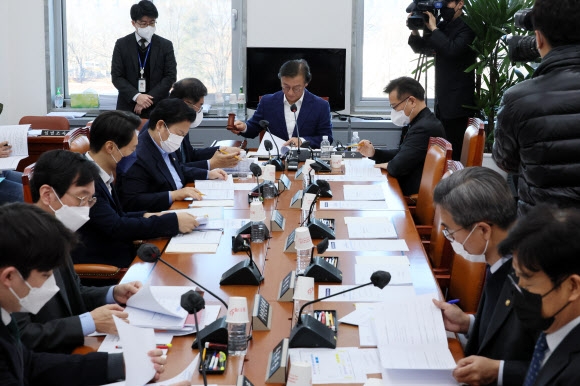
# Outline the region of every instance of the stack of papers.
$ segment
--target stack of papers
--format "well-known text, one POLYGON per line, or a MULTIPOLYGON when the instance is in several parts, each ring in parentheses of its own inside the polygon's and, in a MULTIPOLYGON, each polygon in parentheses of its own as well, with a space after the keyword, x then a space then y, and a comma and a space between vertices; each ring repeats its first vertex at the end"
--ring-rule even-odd
POLYGON ((350 239, 367 239, 390 238, 397 238, 397 234, 394 226, 390 218, 384 217, 345 217, 344 219, 347 226, 350 239))
POLYGON ((206 230, 201 227, 194 230, 194 231, 188 234, 182 234, 172 237, 166 248, 165 253, 216 253, 223 231, 221 230, 206 230))
POLYGON ((31 125, 8 125, 4 126, 0 126, 0 143, 5 142, 10 146, 12 151, 11 156, 3 158, 0 158, 0 171, 5 170, 14 170, 18 167, 18 163, 23 159, 28 157, 28 130, 31 125))
POLYGON ((134 326, 170 330, 178 330, 183 328, 188 314, 180 305, 181 295, 190 290, 194 290, 196 286, 152 286, 145 284, 140 290, 127 301, 127 306, 124 311, 128 313, 128 321, 134 326))
POLYGON ((407 245, 404 239, 390 240, 378 240, 374 239, 368 240, 357 240, 337 239, 335 240, 330 240, 329 243, 328 252, 335 251, 401 251, 405 252, 409 250, 407 245))
POLYGON ((384 201, 385 199, 384 189, 387 188, 386 184, 381 184, 377 185, 343 185, 344 195, 344 199, 348 201, 358 200, 367 201, 384 201))
POLYGON ((321 210, 387 210, 388 206, 386 201, 354 201, 356 200, 348 201, 336 201, 322 201, 319 205, 321 210))

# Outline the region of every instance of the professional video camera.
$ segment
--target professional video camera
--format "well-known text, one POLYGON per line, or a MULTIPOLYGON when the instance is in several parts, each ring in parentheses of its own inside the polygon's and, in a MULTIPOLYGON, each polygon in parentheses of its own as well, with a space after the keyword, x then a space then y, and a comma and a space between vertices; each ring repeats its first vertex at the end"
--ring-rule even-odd
MULTIPOLYGON (((535 36, 526 36, 512 35, 505 38, 508 45, 508 56, 512 62, 528 62, 540 60, 540 54, 536 47, 536 40, 535 36)), ((527 8, 519 11, 514 15, 515 27, 529 31, 534 31, 531 14, 531 8, 527 8)))
POLYGON ((409 29, 414 30, 421 30, 425 29, 425 22, 428 21, 428 16, 423 13, 426 11, 431 12, 435 17, 439 17, 441 9, 447 6, 448 0, 413 0, 413 2, 407 7, 406 12, 411 14, 407 20, 407 25, 409 29))

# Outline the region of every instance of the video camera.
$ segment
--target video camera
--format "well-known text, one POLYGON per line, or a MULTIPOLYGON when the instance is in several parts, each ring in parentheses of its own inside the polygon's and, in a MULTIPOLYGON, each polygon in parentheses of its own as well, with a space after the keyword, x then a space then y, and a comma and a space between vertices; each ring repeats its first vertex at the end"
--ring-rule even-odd
POLYGON ((425 22, 428 21, 428 16, 423 13, 426 11, 430 12, 436 17, 438 17, 441 9, 447 6, 448 0, 413 0, 413 2, 407 7, 406 12, 411 14, 407 20, 407 25, 409 29, 414 30, 421 30, 425 29, 425 22))
MULTIPOLYGON (((512 35, 505 38, 508 45, 508 56, 512 62, 528 62, 540 60, 540 54, 536 47, 536 40, 535 36, 526 36, 512 35)), ((529 31, 533 31, 533 28, 531 8, 527 8, 518 11, 514 16, 515 27, 529 31)))

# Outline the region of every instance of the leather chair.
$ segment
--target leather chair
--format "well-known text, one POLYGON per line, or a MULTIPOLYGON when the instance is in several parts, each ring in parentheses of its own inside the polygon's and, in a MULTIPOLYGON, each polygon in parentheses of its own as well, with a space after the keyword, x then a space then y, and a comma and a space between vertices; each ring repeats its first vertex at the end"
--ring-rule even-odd
POLYGON ((484 124, 482 120, 477 118, 470 118, 469 123, 464 135, 461 157, 461 162, 465 167, 476 166, 481 166, 482 164, 485 141, 485 135, 484 124))
POLYGON ((484 286, 486 270, 486 264, 470 262, 459 255, 455 254, 453 260, 449 285, 447 296, 447 300, 454 299, 459 299, 458 305, 465 313, 476 313, 484 286))
POLYGON ((89 138, 90 132, 90 127, 83 127, 70 130, 68 134, 66 134, 63 140, 63 149, 78 153, 84 154, 89 150, 90 146, 89 138))
POLYGON ((20 119, 19 124, 30 124, 32 129, 62 130, 70 130, 70 125, 68 119, 64 117, 54 116, 25 116, 20 119))

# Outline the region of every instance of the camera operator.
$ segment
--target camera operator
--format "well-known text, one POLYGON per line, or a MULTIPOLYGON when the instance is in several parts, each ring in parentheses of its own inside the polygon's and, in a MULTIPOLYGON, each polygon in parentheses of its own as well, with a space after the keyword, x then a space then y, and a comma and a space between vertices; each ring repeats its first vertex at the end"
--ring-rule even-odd
POLYGON ((441 9, 441 20, 438 24, 433 13, 427 11, 423 12, 428 18, 425 23, 426 30, 422 38, 417 29, 412 29, 408 42, 415 53, 423 53, 428 49, 432 49, 435 53, 435 115, 442 123, 445 129, 447 140, 453 145, 453 160, 460 160, 464 133, 467 127, 469 117, 473 115, 474 111, 461 106, 473 106, 475 86, 474 72, 465 73, 466 69, 476 62, 476 54, 470 47, 475 37, 474 33, 463 20, 463 12, 464 0, 445 2, 446 6, 441 9))
POLYGON ((580 32, 577 21, 580 16, 580 2, 576 0, 562 0, 555 2, 547 0, 536 0, 531 15, 537 45, 542 61, 533 74, 532 79, 519 83, 505 92, 498 113, 493 150, 493 157, 501 168, 507 171, 520 174, 518 185, 518 211, 520 215, 528 212, 531 207, 541 203, 580 207, 580 32))

